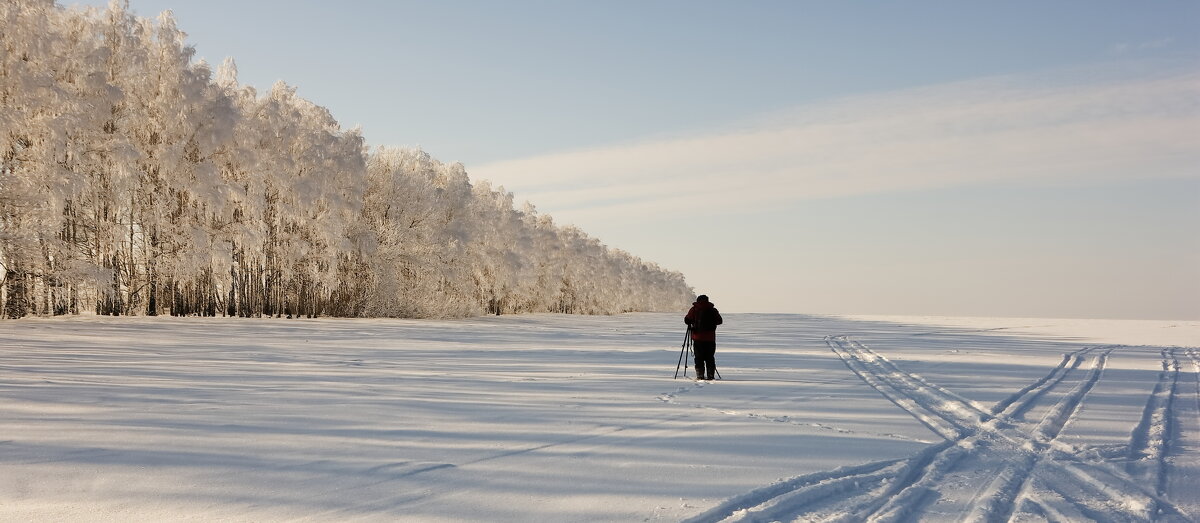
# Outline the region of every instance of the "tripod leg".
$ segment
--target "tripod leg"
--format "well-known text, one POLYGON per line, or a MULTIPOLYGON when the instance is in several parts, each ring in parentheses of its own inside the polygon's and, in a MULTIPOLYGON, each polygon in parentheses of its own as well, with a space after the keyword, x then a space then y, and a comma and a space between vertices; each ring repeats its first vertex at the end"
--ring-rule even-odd
POLYGON ((695 359, 694 344, 690 338, 686 342, 688 353, 688 358, 690 361, 685 361, 684 365, 684 373, 685 379, 687 376, 687 368, 695 364, 695 359))
POLYGON ((688 377, 688 369, 696 360, 696 352, 691 350, 691 339, 688 339, 688 356, 683 362, 683 376, 684 378, 688 377))
MULTIPOLYGON (((688 343, 690 340, 690 325, 685 335, 684 342, 681 347, 681 351, 674 378, 677 379, 679 375, 679 371, 680 367, 685 361, 684 356, 688 349, 688 343)), ((684 375, 686 379, 686 367, 684 367, 684 375)))
MULTIPOLYGON (((675 373, 675 379, 677 379, 679 375, 679 370, 684 360, 684 355, 686 350, 686 346, 681 347, 681 351, 679 359, 675 373)), ((685 370, 685 378, 686 376, 686 368, 685 370)))

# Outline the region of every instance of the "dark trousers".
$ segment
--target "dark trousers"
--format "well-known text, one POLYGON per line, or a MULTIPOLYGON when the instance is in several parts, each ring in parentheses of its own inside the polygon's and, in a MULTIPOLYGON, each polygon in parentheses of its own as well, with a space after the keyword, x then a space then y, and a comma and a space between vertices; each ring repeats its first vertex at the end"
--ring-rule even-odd
POLYGON ((716 371, 715 364, 715 341, 694 341, 693 346, 696 369, 698 379, 714 379, 716 371))

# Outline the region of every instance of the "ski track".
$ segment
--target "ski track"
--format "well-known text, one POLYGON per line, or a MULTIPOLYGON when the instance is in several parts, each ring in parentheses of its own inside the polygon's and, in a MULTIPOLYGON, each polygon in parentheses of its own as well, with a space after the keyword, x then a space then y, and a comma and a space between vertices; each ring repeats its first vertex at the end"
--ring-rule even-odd
MULTIPOLYGON (((828 336, 825 342, 861 380, 944 439, 908 458, 874 462, 795 477, 733 497, 686 522, 855 521, 885 522, 943 520, 982 522, 1013 521, 1193 521, 1192 517, 1170 503, 1166 496, 1168 462, 1179 422, 1174 407, 1181 372, 1180 355, 1188 357, 1195 380, 1200 386, 1200 352, 1194 349, 1162 348, 1160 373, 1125 452, 1115 452, 1094 448, 1075 448, 1057 440, 1084 407, 1089 393, 1103 378, 1109 355, 1123 346, 1086 347, 1067 354, 1047 374, 988 408, 904 370, 884 356, 846 336, 828 336), (1023 416, 1035 407, 1044 412, 1038 420, 1026 421, 1023 416)), ((692 388, 684 387, 659 399, 669 402, 692 388)), ((1194 401, 1200 408, 1200 388, 1194 401)))

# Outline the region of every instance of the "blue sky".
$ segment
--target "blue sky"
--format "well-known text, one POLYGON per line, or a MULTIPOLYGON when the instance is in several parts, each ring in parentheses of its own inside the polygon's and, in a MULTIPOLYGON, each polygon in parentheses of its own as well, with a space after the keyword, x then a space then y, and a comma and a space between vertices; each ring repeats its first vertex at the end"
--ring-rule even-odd
POLYGON ((146 17, 171 8, 200 56, 215 64, 232 55, 238 63, 241 82, 265 89, 280 78, 299 88, 299 94, 329 108, 344 126, 361 125, 370 144, 420 146, 442 161, 462 161, 474 178, 489 178, 563 223, 574 223, 606 243, 683 272, 724 311, 1200 319, 1200 5, 1193 2, 712 2, 678 1, 348 2, 131 0, 132 9, 146 17))

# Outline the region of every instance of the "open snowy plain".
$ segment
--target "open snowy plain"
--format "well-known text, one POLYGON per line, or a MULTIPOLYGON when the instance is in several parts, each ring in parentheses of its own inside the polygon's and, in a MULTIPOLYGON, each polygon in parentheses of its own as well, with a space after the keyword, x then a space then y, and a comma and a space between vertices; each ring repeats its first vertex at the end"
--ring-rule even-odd
POLYGON ((612 317, 545 315, 492 317, 449 321, 315 319, 61 318, 0 321, 0 520, 225 521, 759 521, 788 520, 1053 521, 1195 521, 1200 512, 1200 322, 1088 322, 1049 320, 830 317, 728 313, 718 341, 718 366, 725 379, 708 383, 673 377, 684 336, 679 314, 631 314, 612 317))

